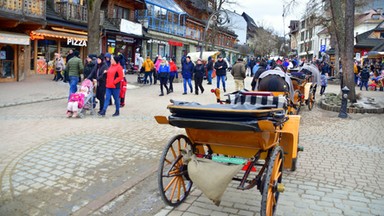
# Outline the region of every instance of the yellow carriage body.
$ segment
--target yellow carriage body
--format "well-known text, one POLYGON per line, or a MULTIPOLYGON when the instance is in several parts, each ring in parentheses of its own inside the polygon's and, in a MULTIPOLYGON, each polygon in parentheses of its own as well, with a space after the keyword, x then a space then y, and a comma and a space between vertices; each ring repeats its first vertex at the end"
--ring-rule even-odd
MULTIPOLYGON (((300 116, 296 115, 288 115, 288 120, 281 126, 274 126, 272 121, 266 120, 257 121, 260 131, 253 131, 247 130, 243 131, 239 130, 225 130, 205 129, 189 127, 185 127, 186 132, 188 137, 196 148, 197 153, 204 154, 205 151, 203 146, 207 144, 214 153, 247 158, 253 158, 259 150, 266 151, 276 145, 280 145, 283 149, 285 153, 284 168, 288 169, 292 167, 292 161, 297 157, 298 139, 298 135, 300 120, 300 116)), ((157 122, 161 124, 169 124, 169 120, 164 116, 155 116, 157 122)), ((252 112, 256 113, 269 112, 264 110, 253 110, 252 112)), ((262 153, 261 157, 263 160, 266 156, 266 153, 262 153)), ((207 122, 209 125, 211 122, 207 122)))

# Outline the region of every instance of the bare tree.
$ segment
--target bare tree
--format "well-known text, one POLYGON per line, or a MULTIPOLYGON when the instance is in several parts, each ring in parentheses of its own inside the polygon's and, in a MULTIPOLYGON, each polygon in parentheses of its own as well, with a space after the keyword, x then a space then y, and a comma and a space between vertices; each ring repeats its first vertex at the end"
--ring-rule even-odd
POLYGON ((209 17, 213 14, 217 14, 213 17, 212 16, 211 22, 206 24, 208 27, 209 31, 205 32, 204 40, 205 44, 205 48, 206 50, 209 45, 211 49, 215 49, 215 43, 218 38, 217 37, 219 31, 227 31, 229 26, 228 25, 224 27, 223 28, 223 23, 227 23, 231 21, 229 20, 225 20, 229 18, 224 16, 228 16, 224 13, 220 13, 222 14, 218 15, 220 11, 224 10, 224 7, 230 7, 238 3, 234 0, 203 0, 203 4, 209 6, 207 5, 211 5, 211 8, 207 8, 206 12, 208 17, 209 17))
POLYGON ((277 48, 279 40, 275 32, 272 28, 265 27, 263 23, 262 22, 258 22, 258 27, 257 29, 254 37, 251 41, 251 49, 252 49, 255 56, 262 56, 262 57, 271 55, 272 52, 277 48))
POLYGON ((88 47, 88 53, 98 54, 100 51, 100 42, 99 44, 100 38, 100 11, 101 5, 103 0, 87 0, 88 10, 88 44, 87 49, 88 47))

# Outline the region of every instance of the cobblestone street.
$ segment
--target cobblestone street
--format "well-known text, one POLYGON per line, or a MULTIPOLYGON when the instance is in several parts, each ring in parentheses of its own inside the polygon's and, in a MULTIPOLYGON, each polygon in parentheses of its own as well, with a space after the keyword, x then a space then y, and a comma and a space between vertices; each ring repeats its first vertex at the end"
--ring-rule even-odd
MULTIPOLYGON (((209 92, 209 86, 205 85, 206 91, 201 95, 181 95, 182 83, 175 83, 175 93, 162 97, 158 96, 159 86, 130 86, 126 95, 127 106, 122 108, 120 117, 111 118, 115 106, 109 107, 105 118, 87 115, 84 119, 67 119, 65 115, 66 99, 68 85, 50 82, 45 77, 35 82, 42 85, 32 86, 29 93, 20 93, 23 103, 27 97, 40 97, 38 88, 53 88, 48 98, 41 96, 44 101, 0 108, 1 135, 0 167, 1 179, 0 215, 132 215, 234 215, 259 215, 261 194, 255 189, 244 191, 235 190, 237 183, 233 182, 224 194, 222 203, 218 208, 195 188, 183 204, 176 208, 165 207, 157 191, 156 172, 160 155, 167 141, 174 135, 185 132, 184 130, 166 125, 158 125, 153 118, 154 115, 168 115, 167 105, 170 99, 190 101, 194 101, 204 104, 215 102, 215 96, 209 92), (129 197, 135 197, 137 201, 132 201, 129 197)), ((299 153, 298 169, 294 172, 284 172, 283 181, 287 189, 280 197, 277 215, 384 215, 384 185, 380 184, 384 176, 384 143, 380 132, 384 125, 384 115, 354 114, 347 119, 337 118, 338 113, 328 112, 315 107, 311 112, 303 108, 300 130, 300 145, 304 146, 304 152, 299 153)), ((13 104, 17 102, 8 94, 2 104, 13 104)), ((383 92, 369 92, 370 96, 383 97, 383 92)), ((230 92, 234 86, 232 78, 228 78, 230 92)), ((134 84, 135 76, 129 75, 129 83, 134 84)), ((337 86, 330 86, 328 90, 337 92, 337 86)), ((248 85, 251 78, 247 78, 248 85)))

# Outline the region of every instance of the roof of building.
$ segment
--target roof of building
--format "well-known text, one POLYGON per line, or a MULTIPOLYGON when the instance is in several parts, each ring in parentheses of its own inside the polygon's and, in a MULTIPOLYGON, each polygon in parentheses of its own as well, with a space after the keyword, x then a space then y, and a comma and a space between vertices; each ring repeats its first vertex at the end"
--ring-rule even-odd
POLYGON ((372 49, 371 51, 375 51, 382 52, 384 51, 384 40, 380 43, 382 44, 379 44, 372 49))
POLYGON ((255 22, 252 17, 251 17, 247 14, 244 12, 243 11, 242 15, 246 21, 248 25, 251 25, 255 27, 256 28, 257 28, 257 24, 255 22))
POLYGON ((375 32, 384 32, 384 21, 382 21, 376 28, 358 35, 356 37, 356 43, 355 47, 358 48, 370 48, 381 49, 383 43, 383 39, 379 38, 371 38, 370 36, 375 32))
POLYGON ((180 7, 179 6, 174 0, 145 0, 147 4, 149 3, 160 7, 169 10, 178 14, 186 14, 186 12, 180 7))

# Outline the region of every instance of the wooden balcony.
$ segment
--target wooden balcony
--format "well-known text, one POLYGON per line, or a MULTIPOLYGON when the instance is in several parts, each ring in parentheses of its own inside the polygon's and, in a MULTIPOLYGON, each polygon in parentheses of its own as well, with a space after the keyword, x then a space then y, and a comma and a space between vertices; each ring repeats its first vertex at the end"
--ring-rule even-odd
POLYGON ((1 1, 0 2, 0 14, 4 14, 4 17, 19 19, 23 17, 27 20, 29 19, 27 18, 36 18, 45 20, 46 14, 46 1, 44 0, 3 0, 1 1), (12 16, 14 15, 19 15, 17 16, 12 16))
POLYGON ((83 23, 87 23, 87 7, 82 5, 70 3, 68 2, 56 2, 55 5, 55 12, 59 14, 65 19, 70 21, 74 21, 83 23))

